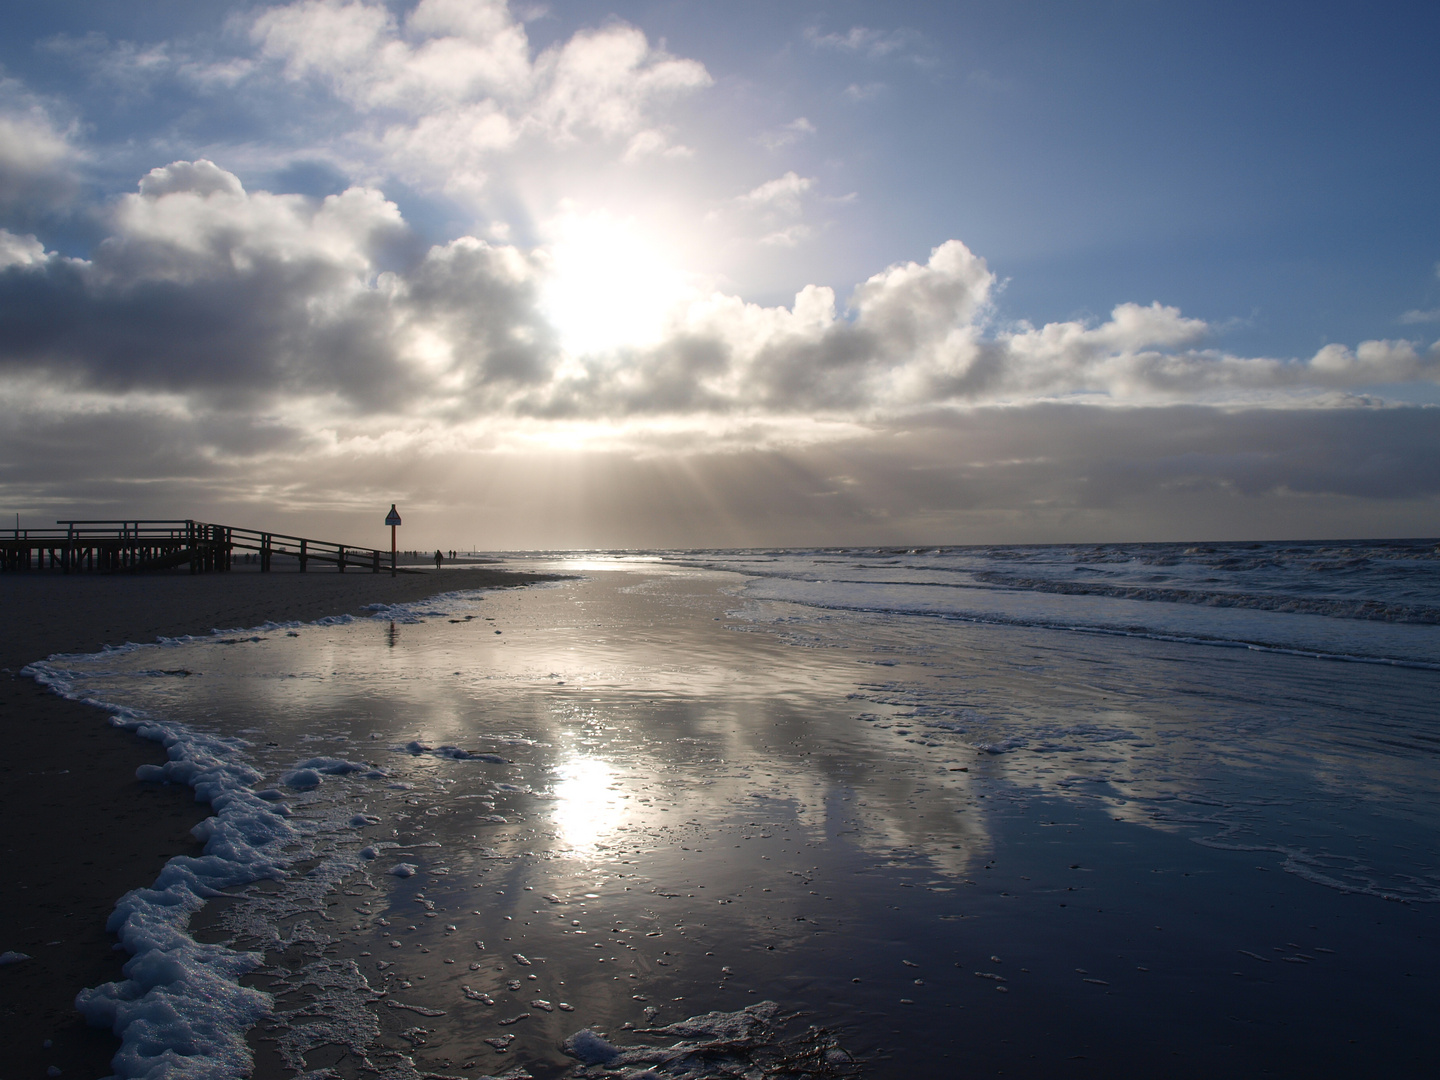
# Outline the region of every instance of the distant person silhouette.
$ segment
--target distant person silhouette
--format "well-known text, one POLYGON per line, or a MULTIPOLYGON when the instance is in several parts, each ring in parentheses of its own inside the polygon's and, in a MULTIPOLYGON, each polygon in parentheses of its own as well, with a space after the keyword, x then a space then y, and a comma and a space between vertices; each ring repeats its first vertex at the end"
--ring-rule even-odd
POLYGON ((443 559, 442 553, 438 548, 435 552, 434 559, 437 570, 441 567, 443 559))

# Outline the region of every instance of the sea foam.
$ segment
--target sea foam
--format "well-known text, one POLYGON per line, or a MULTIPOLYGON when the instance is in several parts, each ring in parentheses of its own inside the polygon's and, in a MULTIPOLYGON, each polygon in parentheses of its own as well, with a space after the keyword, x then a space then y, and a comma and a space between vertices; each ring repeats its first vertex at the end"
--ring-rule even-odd
MULTIPOLYGON (((297 820, 275 787, 255 789, 266 777, 248 758, 249 742, 202 733, 180 722, 152 717, 94 697, 84 687, 95 671, 82 675, 65 667, 65 654, 27 665, 21 672, 63 697, 108 710, 111 724, 164 745, 169 761, 139 766, 137 779, 188 785, 215 812, 191 831, 205 845, 200 856, 173 856, 150 887, 133 890, 120 898, 106 924, 130 955, 120 980, 80 991, 75 1005, 91 1025, 109 1027, 122 1043, 112 1063, 116 1076, 128 1080, 235 1080, 251 1075, 253 1064, 245 1033, 274 1009, 273 997, 240 981, 261 966, 264 954, 198 942, 187 932, 192 917, 208 900, 240 886, 264 879, 285 880, 298 860, 315 858, 318 834, 365 827, 371 819, 340 807, 345 815, 297 820)), ((301 798, 328 778, 363 773, 385 776, 371 766, 339 758, 321 757, 300 761, 279 779, 301 798)), ((186 636, 108 647, 100 655, 197 644, 232 644, 281 629, 296 630, 305 624, 272 622, 247 630, 215 631, 210 637, 186 636)), ((377 852, 373 847, 358 852, 358 839, 308 872, 308 891, 326 890, 377 852)), ((380 607, 372 618, 411 622, 443 613, 436 605, 467 597, 453 592, 418 604, 380 607)), ((257 930, 266 925, 272 938, 278 900, 270 897, 251 919, 257 930)), ((0 964, 30 959, 22 953, 6 952, 0 964)), ((354 621, 351 616, 325 618, 312 626, 354 621)))

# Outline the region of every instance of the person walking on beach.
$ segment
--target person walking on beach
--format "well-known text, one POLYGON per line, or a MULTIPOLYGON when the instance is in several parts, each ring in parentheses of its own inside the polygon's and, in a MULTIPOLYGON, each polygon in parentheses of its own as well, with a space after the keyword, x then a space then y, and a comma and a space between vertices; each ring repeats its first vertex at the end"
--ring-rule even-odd
POLYGON ((437 570, 441 567, 443 559, 442 553, 438 548, 435 552, 434 559, 437 570))

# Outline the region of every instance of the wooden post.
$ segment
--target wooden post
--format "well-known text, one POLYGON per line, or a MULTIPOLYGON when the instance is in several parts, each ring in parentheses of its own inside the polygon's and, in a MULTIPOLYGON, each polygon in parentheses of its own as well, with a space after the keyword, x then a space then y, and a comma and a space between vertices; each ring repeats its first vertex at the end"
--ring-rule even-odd
POLYGON ((303 539, 300 542, 299 568, 302 573, 307 571, 308 555, 308 541, 303 539))
POLYGON ((338 545, 338 558, 337 560, 339 572, 344 573, 346 566, 346 551, 344 545, 338 545))

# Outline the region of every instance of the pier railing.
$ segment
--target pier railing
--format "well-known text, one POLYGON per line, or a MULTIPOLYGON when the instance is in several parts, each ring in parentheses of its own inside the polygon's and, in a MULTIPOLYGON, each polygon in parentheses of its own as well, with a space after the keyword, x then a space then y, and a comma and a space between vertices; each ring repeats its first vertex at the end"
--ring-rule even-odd
POLYGON ((110 572, 170 569, 188 565, 191 573, 228 571, 234 565, 237 552, 255 553, 261 571, 271 571, 275 558, 297 561, 299 571, 306 572, 311 562, 334 565, 341 573, 350 568, 380 572, 382 553, 377 549, 192 520, 97 519, 57 521, 56 528, 0 530, 0 569, 7 571, 110 572))

